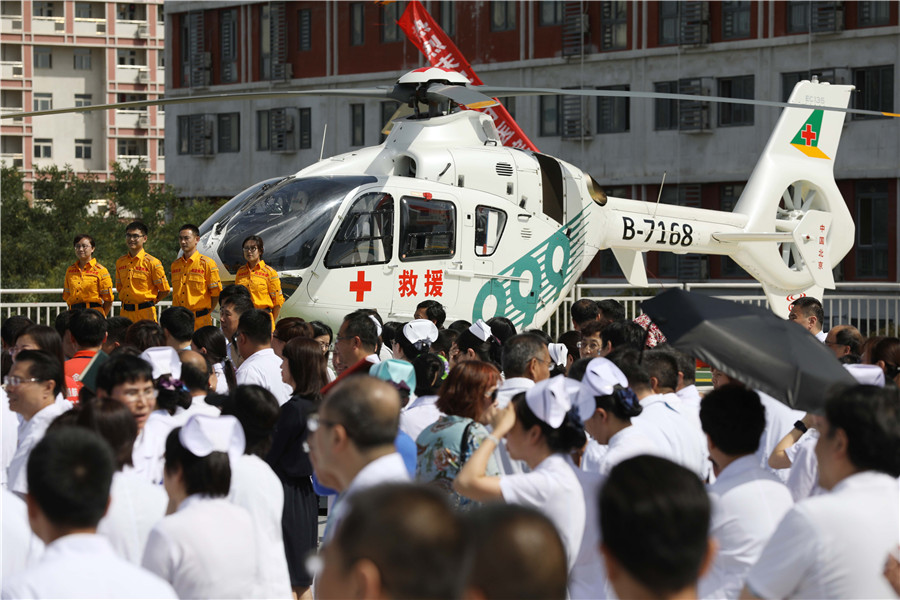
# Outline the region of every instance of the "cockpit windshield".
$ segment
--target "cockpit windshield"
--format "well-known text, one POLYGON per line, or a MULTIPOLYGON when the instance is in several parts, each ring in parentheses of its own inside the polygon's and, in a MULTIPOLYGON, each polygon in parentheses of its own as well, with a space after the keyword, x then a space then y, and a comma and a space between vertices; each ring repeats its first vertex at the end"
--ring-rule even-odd
POLYGON ((279 271, 307 268, 311 265, 344 197, 355 188, 368 183, 374 183, 376 179, 370 176, 333 176, 323 177, 289 178, 267 189, 263 189, 245 200, 239 211, 227 220, 227 229, 219 248, 219 257, 230 273, 235 273, 244 262, 242 251, 243 240, 250 235, 257 235, 263 238, 264 246, 263 261, 279 271))

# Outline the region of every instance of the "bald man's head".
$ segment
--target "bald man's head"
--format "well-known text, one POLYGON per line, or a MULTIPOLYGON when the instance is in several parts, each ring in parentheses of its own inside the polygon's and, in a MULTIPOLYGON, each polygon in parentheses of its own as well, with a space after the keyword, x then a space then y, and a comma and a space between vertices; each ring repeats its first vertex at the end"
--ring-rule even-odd
POLYGON ((396 388, 379 379, 366 375, 352 376, 335 386, 323 401, 320 413, 328 419, 341 424, 346 431, 348 437, 358 449, 363 450, 385 445, 393 445, 398 432, 401 403, 396 388))
POLYGON ((838 359, 844 362, 859 362, 863 341, 863 337, 857 328, 851 325, 839 325, 830 329, 826 337, 825 343, 838 359))
POLYGON ((212 372, 212 366, 207 360, 205 356, 193 350, 184 350, 179 354, 182 365, 182 370, 181 379, 191 392, 207 391, 209 384, 209 377, 212 372))

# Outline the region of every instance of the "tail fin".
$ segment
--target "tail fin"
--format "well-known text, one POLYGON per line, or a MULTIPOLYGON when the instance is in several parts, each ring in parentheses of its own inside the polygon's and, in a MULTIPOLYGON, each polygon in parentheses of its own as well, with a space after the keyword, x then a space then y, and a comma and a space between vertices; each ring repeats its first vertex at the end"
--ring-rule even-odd
MULTIPOLYGON (((789 304, 797 297, 816 294, 820 299, 823 288, 833 288, 832 270, 853 246, 855 229, 850 213, 834 179, 833 168, 845 116, 845 112, 819 109, 789 107, 784 110, 734 210, 748 218, 744 231, 748 234, 769 233, 786 233, 782 242, 746 242, 738 245, 731 257, 762 283, 772 309, 786 317, 789 304)), ((789 102, 828 107, 847 107, 853 86, 801 81, 793 89, 789 102)))

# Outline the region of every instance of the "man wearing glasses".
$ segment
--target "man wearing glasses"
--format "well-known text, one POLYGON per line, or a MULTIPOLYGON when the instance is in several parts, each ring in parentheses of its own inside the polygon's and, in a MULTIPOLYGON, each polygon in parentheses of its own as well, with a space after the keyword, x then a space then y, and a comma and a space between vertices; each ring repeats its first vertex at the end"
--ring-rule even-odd
POLYGON ((24 417, 24 422, 20 428, 18 445, 9 465, 7 483, 8 489, 24 496, 27 492, 27 464, 31 450, 43 437, 50 423, 72 405, 67 402, 55 403, 56 395, 62 393, 64 386, 63 367, 56 358, 46 352, 35 350, 23 350, 16 355, 16 359, 9 373, 3 380, 9 400, 10 409, 24 417))
POLYGON ((170 288, 161 261, 143 251, 143 247, 147 240, 148 229, 146 225, 139 221, 135 221, 126 226, 126 242, 129 252, 116 260, 116 286, 122 306, 120 315, 134 322, 146 319, 157 321, 155 305, 169 294, 170 288))
POLYGON ((199 230, 197 226, 192 224, 185 224, 179 229, 178 238, 183 254, 171 264, 173 296, 173 306, 182 306, 194 313, 194 331, 204 326, 212 325, 212 310, 216 308, 222 287, 218 268, 214 261, 198 252, 199 230))

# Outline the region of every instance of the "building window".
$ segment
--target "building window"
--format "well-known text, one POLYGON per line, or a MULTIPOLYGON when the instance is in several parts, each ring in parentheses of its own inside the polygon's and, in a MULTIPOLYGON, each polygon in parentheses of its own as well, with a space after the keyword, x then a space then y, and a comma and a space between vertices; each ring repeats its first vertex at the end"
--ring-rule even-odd
POLYGON ((387 139, 388 135, 383 132, 389 125, 394 114, 400 106, 400 103, 393 101, 386 101, 380 103, 380 123, 382 128, 380 134, 379 143, 383 143, 387 139))
POLYGON ((516 6, 517 2, 514 0, 491 0, 490 4, 491 16, 491 31, 509 31, 516 29, 516 6))
POLYGON ((342 221, 324 259, 325 268, 337 268, 368 264, 380 264, 389 262, 392 258, 393 242, 393 197, 383 192, 370 192, 362 195, 354 202, 342 221))
POLYGON ((92 94, 75 94, 74 97, 75 107, 92 106, 92 94))
POLYGON ((130 66, 134 66, 138 65, 137 58, 137 50, 121 49, 117 49, 117 64, 120 65, 130 66))
MULTIPOLYGON (((853 82, 856 88, 856 93, 851 104, 854 108, 884 112, 894 112, 893 98, 894 94, 894 64, 885 66, 869 67, 853 70, 853 82)), ((880 118, 880 116, 854 114, 852 119, 857 120, 880 118)))
MULTIPOLYGON (((270 109, 272 110, 257 111, 257 150, 277 152, 292 152, 296 150, 296 136, 294 130, 294 118, 292 114, 292 109, 282 108, 270 109)), ((303 114, 301 108, 301 120, 303 114)))
POLYGON ((506 110, 513 119, 515 119, 516 109, 516 96, 509 96, 507 97, 502 97, 496 98, 500 103, 506 110))
POLYGON ((52 93, 33 93, 33 99, 34 109, 35 111, 52 110, 52 93))
POLYGON ((360 46, 364 44, 365 7, 363 3, 350 3, 350 46, 360 46))
POLYGON ((350 104, 351 114, 351 146, 364 146, 364 123, 365 117, 363 104, 350 104))
POLYGON ((563 21, 563 11, 564 3, 557 0, 541 0, 539 8, 539 26, 550 26, 561 25, 563 21))
MULTIPOLYGON (((628 131, 630 127, 629 120, 630 100, 626 97, 598 97, 597 102, 597 133, 612 133, 628 131)), ((628 85, 618 85, 598 88, 607 90, 626 91, 630 89, 628 85)))
POLYGON ((451 202, 432 199, 405 197, 401 199, 400 248, 400 259, 404 261, 454 257, 455 252, 455 234, 456 212, 455 206, 451 202))
MULTIPOLYGON (((737 202, 743 192, 744 186, 739 184, 734 184, 730 185, 722 185, 720 189, 720 210, 724 212, 733 212, 737 202)), ((721 277, 746 277, 746 272, 731 258, 723 255, 721 258, 721 277)))
POLYGON ((385 43, 402 41, 402 32, 396 21, 399 19, 403 12, 404 7, 403 2, 398 1, 381 5, 381 42, 385 43))
POLYGON ((140 149, 137 139, 118 139, 117 144, 117 156, 141 156, 140 149))
MULTIPOLYGON (((735 126, 754 125, 754 105, 719 103, 718 108, 718 126, 735 126)), ((722 97, 748 99, 754 99, 754 75, 718 79, 718 95, 722 97)))
POLYGON ((890 21, 890 2, 886 2, 882 0, 868 1, 863 0, 856 3, 858 14, 857 22, 860 27, 865 27, 889 25, 890 21))
POLYGON ((307 51, 311 50, 311 9, 302 9, 298 11, 299 37, 299 44, 298 49, 301 51, 307 51))
POLYGON ((179 116, 177 122, 177 136, 178 142, 177 153, 185 155, 189 154, 196 155, 212 154, 212 121, 207 120, 205 114, 189 115, 179 116))
POLYGON ((668 45, 677 44, 679 40, 679 30, 680 26, 679 11, 680 2, 659 2, 659 45, 668 45))
POLYGON ((220 47, 221 69, 221 77, 222 83, 232 83, 238 81, 237 46, 237 9, 229 9, 220 12, 220 38, 219 43, 220 47))
POLYGON ((34 158, 52 158, 52 139, 34 139, 34 158))
POLYGON ((139 5, 135 3, 117 3, 117 20, 128 21, 145 20, 139 9, 139 5))
MULTIPOLYGON (((658 99, 655 102, 655 117, 654 130, 671 130, 678 129, 679 124, 678 109, 678 101, 674 100, 658 99)), ((658 93, 678 93, 678 81, 654 82, 654 91, 658 93)))
POLYGON ((92 155, 92 140, 88 139, 75 139, 75 159, 91 159, 92 155))
POLYGON ((33 4, 33 16, 42 17, 54 17, 54 3, 50 1, 35 1, 33 4))
POLYGON ((540 114, 539 118, 540 124, 540 136, 555 136, 560 135, 560 96, 540 96, 540 114))
POLYGON ((269 112, 267 109, 262 111, 257 111, 257 150, 266 151, 270 149, 270 143, 269 112))
POLYGON ((88 19, 92 18, 92 11, 91 9, 92 3, 88 2, 75 2, 75 19, 88 19))
POLYGON ((785 8, 788 33, 822 32, 837 31, 843 28, 843 11, 840 7, 845 3, 832 1, 821 1, 793 0, 787 2, 785 8))
POLYGON ((786 5, 787 17, 787 33, 801 33, 809 31, 809 21, 810 11, 814 2, 805 1, 788 1, 786 5))
POLYGON ((888 184, 883 181, 861 181, 856 184, 856 219, 857 233, 856 262, 857 276, 864 278, 886 278, 888 274, 889 250, 889 221, 888 216, 890 208, 888 198, 888 184))
POLYGON ((307 149, 311 148, 311 108, 299 108, 299 132, 300 138, 299 147, 302 149, 307 149))
POLYGON ((475 214, 476 227, 475 230, 475 252, 476 256, 490 256, 494 254, 504 231, 507 220, 507 216, 506 212, 496 208, 485 206, 477 206, 475 214))
POLYGON ((157 142, 157 158, 165 158, 165 140, 160 138, 157 142))
POLYGON ((33 51, 34 67, 37 69, 52 69, 52 49, 49 47, 35 46, 33 51))
POLYGON ((240 152, 240 113, 231 113, 217 114, 218 152, 223 153, 236 152, 240 152))
POLYGON ((723 39, 738 39, 750 37, 750 1, 724 1, 722 5, 723 21, 722 19, 723 33, 723 39))
POLYGON ((456 1, 446 0, 441 2, 440 13, 440 23, 441 27, 446 34, 452 37, 456 32, 456 1))
POLYGON ((74 48, 74 70, 91 70, 92 66, 92 60, 91 50, 88 48, 74 48))
POLYGON ((628 3, 622 0, 606 1, 601 3, 601 45, 603 50, 610 50, 623 49, 627 47, 627 19, 628 3))

